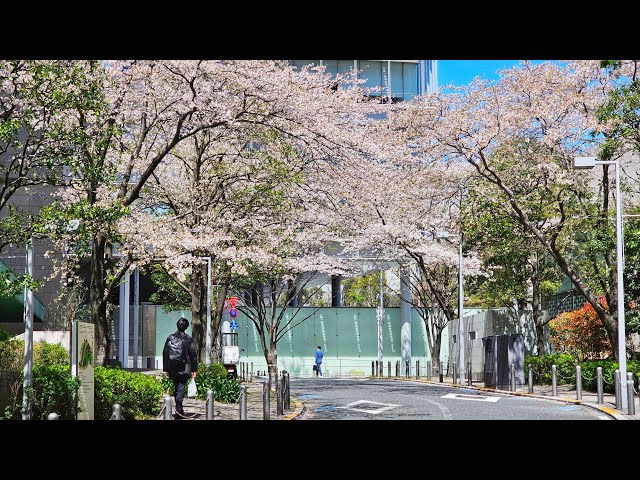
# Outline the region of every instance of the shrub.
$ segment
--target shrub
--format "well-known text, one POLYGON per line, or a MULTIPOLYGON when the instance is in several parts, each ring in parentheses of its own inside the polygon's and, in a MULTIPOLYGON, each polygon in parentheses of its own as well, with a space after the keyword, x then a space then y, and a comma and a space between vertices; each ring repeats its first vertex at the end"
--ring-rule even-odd
MULTIPOLYGON (((617 361, 613 360, 595 360, 582 363, 581 365, 583 388, 592 391, 597 391, 597 375, 596 368, 602 367, 603 385, 603 391, 610 393, 614 393, 615 389, 614 383, 615 375, 615 371, 619 366, 617 361)), ((627 372, 633 373, 635 383, 640 376, 640 362, 636 360, 629 360, 627 363, 627 372)))
POLYGON ((94 407, 96 420, 107 420, 111 417, 113 404, 121 404, 123 419, 151 419, 156 417, 161 409, 161 402, 163 391, 163 384, 154 377, 140 373, 130 372, 121 369, 98 366, 94 369, 95 393, 95 402, 94 407))
MULTIPOLYGON (((80 385, 80 379, 71 377, 69 353, 62 345, 43 342, 34 343, 33 354, 33 385, 28 393, 32 406, 31 419, 46 419, 49 413, 54 412, 58 413, 61 419, 70 419, 74 418, 75 397, 80 385)), ((12 398, 3 398, 4 413, 3 417, 10 419, 20 419, 22 413, 24 340, 10 339, 6 341, 0 341, 0 369, 7 372, 5 379, 11 383, 5 387, 12 398)))
POLYGON ((575 384, 575 367, 577 363, 576 359, 572 355, 561 353, 557 353, 544 356, 525 356, 524 361, 525 378, 528 374, 528 364, 532 365, 533 380, 535 384, 552 384, 551 372, 553 363, 556 365, 557 378, 558 384, 575 384))
MULTIPOLYGON (((604 327, 592 306, 587 302, 583 307, 574 311, 562 313, 550 321, 550 340, 556 352, 572 354, 580 360, 589 359, 600 359, 611 355, 611 345, 604 327)), ((601 302, 606 309, 606 302, 600 298, 601 302)))
MULTIPOLYGON (((196 377, 197 393, 196 398, 206 400, 206 393, 209 388, 214 391, 214 401, 225 403, 234 403, 238 401, 240 389, 237 380, 228 378, 228 373, 223 364, 213 364, 207 368, 204 364, 200 364, 198 368, 198 373, 196 377)), ((165 374, 161 380, 163 388, 163 392, 171 395, 175 394, 173 381, 169 379, 165 374)))

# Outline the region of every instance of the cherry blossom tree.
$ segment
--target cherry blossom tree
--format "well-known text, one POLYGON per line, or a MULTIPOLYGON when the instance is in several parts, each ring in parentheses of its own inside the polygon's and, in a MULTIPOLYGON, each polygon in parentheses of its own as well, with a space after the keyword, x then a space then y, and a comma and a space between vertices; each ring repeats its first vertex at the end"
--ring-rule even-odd
POLYGON ((389 128, 404 134, 406 141, 411 141, 421 156, 430 158, 432 162, 464 163, 472 167, 478 177, 494 186, 497 192, 496 199, 539 242, 596 312, 615 347, 616 341, 615 269, 611 244, 596 237, 609 231, 611 190, 608 168, 603 168, 600 196, 590 186, 588 176, 571 170, 571 161, 574 156, 595 155, 610 127, 599 122, 595 113, 620 77, 628 73, 624 66, 614 73, 600 69, 599 62, 582 61, 559 63, 547 62, 535 65, 525 62, 520 66, 501 72, 500 80, 491 82, 479 79, 451 94, 438 93, 424 96, 414 103, 408 103, 389 118, 389 128), (574 256, 578 251, 575 230, 594 237, 603 248, 592 250, 590 263, 597 267, 599 275, 588 278, 574 256), (554 220, 552 228, 542 230, 527 203, 517 195, 523 183, 539 192, 546 217, 554 220), (511 150, 509 166, 494 161, 496 150, 508 148, 514 139, 535 142, 543 147, 533 154, 511 150), (602 289, 610 309, 599 301, 596 292, 602 289), (600 223, 586 221, 585 214, 599 219, 600 223))

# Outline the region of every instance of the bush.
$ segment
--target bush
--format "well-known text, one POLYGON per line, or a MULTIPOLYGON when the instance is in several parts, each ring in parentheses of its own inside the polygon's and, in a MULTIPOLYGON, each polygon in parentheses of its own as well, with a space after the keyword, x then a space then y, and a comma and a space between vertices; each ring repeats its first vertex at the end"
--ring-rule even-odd
POLYGON ((95 402, 94 407, 96 420, 107 420, 111 418, 113 405, 117 403, 121 405, 123 419, 154 419, 161 410, 161 401, 163 393, 163 384, 154 377, 140 373, 129 372, 121 369, 98 366, 94 369, 95 393, 95 402))
MULTIPOLYGON (((597 391, 597 367, 602 367, 603 387, 603 391, 610 393, 614 393, 615 389, 614 383, 615 375, 615 371, 619 366, 617 361, 613 360, 595 360, 582 363, 581 365, 583 388, 592 391, 597 391)), ((640 362, 636 360, 627 360, 627 372, 633 373, 634 382, 637 383, 640 373, 640 362)))
MULTIPOLYGON (((75 414, 74 410, 75 398, 80 385, 80 379, 71 377, 69 353, 62 345, 43 342, 34 343, 33 354, 33 384, 28 394, 31 399, 32 406, 31 419, 46 419, 49 413, 54 412, 58 413, 61 419, 73 419, 75 414)), ((10 339, 6 341, 0 341, 0 370, 4 370, 9 373, 13 372, 12 379, 12 385, 6 385, 6 391, 11 391, 11 398, 3 398, 4 413, 3 417, 9 419, 20 419, 22 414, 24 340, 10 339)))
MULTIPOLYGON (((198 368, 198 373, 196 377, 197 393, 196 398, 205 400, 207 390, 210 389, 214 391, 214 401, 225 403, 234 403, 238 401, 240 389, 237 380, 229 378, 227 370, 222 364, 213 364, 207 368, 204 364, 200 364, 198 368)), ((174 395, 174 382, 164 375, 161 380, 164 393, 174 395)))
POLYGON ((528 376, 528 365, 531 364, 534 384, 543 384, 548 385, 552 383, 551 373, 553 364, 556 365, 557 378, 558 384, 571 384, 575 385, 575 367, 577 363, 576 359, 572 355, 561 353, 547 355, 542 357, 538 356, 525 356, 524 363, 525 376, 528 376))

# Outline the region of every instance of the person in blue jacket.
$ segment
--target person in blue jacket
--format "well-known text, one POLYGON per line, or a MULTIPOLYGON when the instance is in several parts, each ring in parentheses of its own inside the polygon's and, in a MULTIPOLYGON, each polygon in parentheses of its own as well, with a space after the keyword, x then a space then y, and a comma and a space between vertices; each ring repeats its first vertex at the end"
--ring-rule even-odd
POLYGON ((316 370, 316 378, 318 375, 322 377, 322 373, 321 366, 323 357, 323 353, 321 349, 321 346, 317 346, 317 348, 315 354, 315 363, 317 367, 316 370))

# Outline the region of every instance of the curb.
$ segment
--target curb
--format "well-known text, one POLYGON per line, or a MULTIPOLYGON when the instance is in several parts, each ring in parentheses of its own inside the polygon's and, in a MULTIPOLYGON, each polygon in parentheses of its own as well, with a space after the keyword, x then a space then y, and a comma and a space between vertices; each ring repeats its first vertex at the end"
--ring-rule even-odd
POLYGON ((291 402, 292 403, 294 407, 294 411, 283 417, 282 416, 281 420, 294 420, 296 419, 304 412, 305 408, 304 404, 300 401, 296 399, 292 399, 291 402), (295 411, 295 410, 299 409, 299 411, 295 411))

